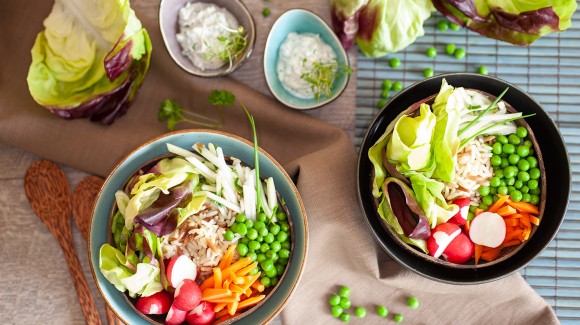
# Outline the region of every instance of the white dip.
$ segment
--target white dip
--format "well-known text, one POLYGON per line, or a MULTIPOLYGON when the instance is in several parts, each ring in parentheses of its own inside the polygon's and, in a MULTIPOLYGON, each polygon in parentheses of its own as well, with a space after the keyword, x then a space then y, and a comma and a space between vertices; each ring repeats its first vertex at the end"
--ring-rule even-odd
POLYGON ((237 32, 239 25, 238 21, 229 11, 214 4, 198 2, 194 3, 189 2, 179 10, 179 21, 180 32, 176 35, 177 41, 181 44, 183 54, 190 59, 193 64, 202 70, 219 68, 229 62, 221 60, 218 54, 224 51, 225 45, 219 38, 228 38, 232 33, 237 32))
POLYGON ((315 62, 326 64, 332 64, 337 66, 337 59, 334 50, 320 38, 318 34, 307 33, 299 34, 292 32, 287 37, 282 44, 279 50, 277 65, 277 74, 280 81, 284 88, 293 95, 300 98, 311 99, 315 97, 315 93, 312 88, 312 84, 302 78, 303 74, 311 72, 315 62))

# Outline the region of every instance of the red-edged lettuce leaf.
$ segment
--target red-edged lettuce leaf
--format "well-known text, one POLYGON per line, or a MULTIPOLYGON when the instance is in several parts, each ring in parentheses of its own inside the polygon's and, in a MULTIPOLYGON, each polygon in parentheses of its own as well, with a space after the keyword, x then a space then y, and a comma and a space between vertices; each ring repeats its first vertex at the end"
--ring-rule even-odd
POLYGON ((406 237, 414 239, 427 239, 431 233, 429 222, 414 196, 411 189, 402 181, 393 177, 386 179, 383 185, 383 190, 385 194, 386 203, 396 218, 406 237))
POLYGON ((359 17, 361 10, 365 7, 369 0, 331 0, 330 2, 332 23, 333 29, 346 51, 354 46, 357 33, 359 29, 359 17))
POLYGON ((571 26, 571 18, 577 6, 576 0, 544 1, 496 0, 492 1, 476 0, 433 0, 433 5, 450 20, 468 28, 487 37, 496 39, 519 45, 528 45, 544 35, 554 32, 564 31, 571 26))

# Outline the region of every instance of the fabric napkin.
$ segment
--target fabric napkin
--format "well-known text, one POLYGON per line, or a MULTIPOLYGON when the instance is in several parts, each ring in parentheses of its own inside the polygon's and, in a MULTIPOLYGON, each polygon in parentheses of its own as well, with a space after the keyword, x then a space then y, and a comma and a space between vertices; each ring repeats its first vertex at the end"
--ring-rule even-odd
MULTIPOLYGON (((340 129, 304 114, 284 108, 268 97, 231 78, 199 79, 186 74, 173 63, 165 50, 159 33, 157 15, 158 3, 153 1, 136 1, 132 4, 138 15, 151 34, 154 50, 149 73, 135 103, 126 115, 110 126, 102 126, 85 120, 65 121, 57 118, 38 106, 29 95, 26 83, 26 75, 30 61, 29 55, 36 33, 42 29, 42 21, 52 6, 51 2, 36 0, 3 3, 0 12, 0 40, 3 45, 0 51, 0 141, 67 165, 102 176, 107 175, 121 158, 139 145, 165 132, 164 126, 156 120, 157 107, 164 98, 172 98, 202 114, 218 115, 207 103, 208 93, 214 89, 228 89, 249 107, 255 117, 261 146, 280 162, 297 181, 297 186, 306 207, 309 230, 309 246, 305 271, 293 296, 281 315, 283 323, 292 324, 318 324, 336 322, 330 314, 327 300, 331 294, 337 292, 339 285, 346 285, 352 288, 351 300, 355 306, 364 306, 369 311, 363 323, 385 322, 372 311, 377 304, 384 305, 393 313, 402 313, 409 324, 554 324, 558 322, 550 306, 530 288, 518 273, 490 284, 467 286, 453 286, 429 280, 403 268, 385 254, 376 244, 367 226, 357 200, 355 179, 357 155, 348 135, 340 129), (416 296, 422 305, 416 310, 409 309, 405 302, 409 296, 416 296)), ((250 139, 251 132, 242 110, 227 109, 224 130, 250 139)), ((319 0, 314 4, 305 3, 302 7, 328 10, 326 0, 319 0)), ((330 105, 339 112, 352 109, 339 100, 330 105)), ((253 60, 259 64, 261 57, 253 56, 253 60)), ((257 0, 247 2, 258 6, 257 0)), ((258 29, 262 35, 269 30, 258 29)))

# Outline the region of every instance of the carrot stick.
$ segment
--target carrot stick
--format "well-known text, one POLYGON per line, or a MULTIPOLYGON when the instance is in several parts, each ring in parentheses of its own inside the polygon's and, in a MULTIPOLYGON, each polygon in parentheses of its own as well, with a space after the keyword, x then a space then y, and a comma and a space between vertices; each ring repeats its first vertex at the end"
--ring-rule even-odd
POLYGON ((233 258, 234 252, 235 249, 237 245, 234 244, 229 246, 221 260, 218 266, 221 269, 223 269, 229 266, 230 266, 231 263, 233 258))
POLYGON ((244 292, 249 288, 250 288, 253 283, 258 279, 261 273, 262 272, 259 272, 255 274, 255 275, 247 277, 242 277, 245 279, 245 283, 244 284, 240 286, 244 291, 244 292))
POLYGON ((480 208, 477 208, 474 213, 474 216, 476 216, 483 212, 484 212, 484 210, 480 208))
POLYGON ((223 317, 228 316, 230 317, 226 319, 232 318, 231 317, 231 315, 229 313, 227 308, 225 308, 215 314, 215 318, 218 320, 223 317))
POLYGON ((501 244, 501 248, 507 247, 514 246, 521 244, 521 241, 517 239, 512 239, 514 240, 507 241, 501 244))
POLYGON ((502 207, 498 209, 496 213, 503 217, 515 214, 517 211, 516 209, 508 205, 504 206, 502 206, 502 207))
POLYGON ((229 304, 228 305, 228 312, 230 315, 234 315, 235 314, 239 304, 239 303, 237 300, 229 304))
POLYGON ((200 288, 203 292, 203 290, 211 287, 214 287, 214 277, 213 275, 204 280, 202 284, 201 283, 200 288))
POLYGON ((505 219, 504 221, 506 225, 506 227, 514 227, 518 225, 520 223, 518 219, 505 219))
POLYGON ((208 300, 206 301, 217 299, 224 298, 232 295, 232 291, 228 289, 216 289, 208 288, 202 291, 202 300, 208 300))
POLYGON ((221 268, 217 267, 215 267, 211 270, 213 270, 214 278, 214 288, 217 289, 221 289, 222 287, 222 280, 223 280, 222 276, 222 272, 221 268))
POLYGON ((475 264, 477 264, 483 252, 483 248, 484 246, 476 244, 475 245, 475 251, 474 255, 475 259, 475 264))
POLYGON ((227 304, 238 301, 239 297, 234 294, 231 295, 227 297, 215 299, 209 300, 205 300, 207 301, 215 303, 227 303, 227 304))
POLYGON ((517 219, 522 218, 522 214, 518 213, 515 213, 511 215, 505 217, 504 219, 517 219))
POLYGON ((227 305, 227 303, 219 303, 217 304, 216 304, 214 308, 214 312, 218 313, 219 312, 224 309, 227 305))
POLYGON ((252 283, 251 287, 258 291, 259 292, 263 292, 265 290, 265 286, 260 283, 261 282, 255 281, 256 282, 252 283))
POLYGON ((489 262, 490 262, 497 258, 501 250, 500 248, 494 248, 485 252, 481 255, 481 259, 483 259, 489 262))
POLYGON ((519 228, 518 229, 510 231, 506 231, 506 236, 504 240, 504 243, 511 241, 511 240, 519 238, 519 237, 523 232, 523 230, 519 228))
POLYGON ((258 266, 258 262, 255 262, 235 272, 235 275, 238 276, 244 276, 246 275, 252 270, 258 266))
POLYGON ((529 218, 531 223, 537 226, 539 225, 540 221, 540 219, 538 217, 530 215, 529 218))
POLYGON ((497 212, 497 211, 509 198, 509 196, 507 195, 502 195, 498 194, 498 200, 487 210, 490 212, 497 212))
POLYGON ((519 219, 521 223, 524 227, 528 229, 532 227, 531 226, 529 215, 526 213, 522 213, 522 218, 519 219))
POLYGON ((230 284, 229 288, 230 288, 231 291, 235 293, 239 293, 241 294, 245 293, 245 291, 237 285, 235 284, 230 284))
POLYGON ((537 215, 539 214, 539 210, 538 210, 537 206, 533 205, 533 204, 521 201, 517 202, 514 202, 510 200, 507 200, 507 204, 508 204, 519 211, 521 211, 537 215))
POLYGON ((216 313, 216 318, 214 322, 211 324, 215 325, 219 324, 228 320, 232 318, 237 316, 239 314, 229 315, 231 314, 227 313, 227 309, 223 309, 226 311, 225 315, 222 315, 222 316, 218 318, 216 313))
POLYGON ((261 295, 253 297, 247 299, 240 302, 238 306, 238 310, 240 310, 247 307, 252 306, 256 304, 265 298, 265 295, 261 295))

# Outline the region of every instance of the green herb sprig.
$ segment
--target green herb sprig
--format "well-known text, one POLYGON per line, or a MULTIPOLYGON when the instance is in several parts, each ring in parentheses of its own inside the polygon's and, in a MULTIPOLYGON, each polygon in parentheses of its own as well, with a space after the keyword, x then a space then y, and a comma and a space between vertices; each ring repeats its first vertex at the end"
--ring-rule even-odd
MULTIPOLYGON (((318 102, 323 97, 329 98, 332 94, 332 87, 336 79, 345 73, 349 75, 352 73, 352 69, 348 66, 343 65, 339 66, 336 62, 326 62, 318 61, 312 63, 312 69, 301 74, 301 78, 310 84, 315 98, 318 102)), ((302 63, 306 65, 306 58, 302 63)))
POLYGON ((205 54, 206 59, 211 59, 217 57, 224 62, 229 63, 231 69, 234 60, 242 54, 247 45, 247 36, 244 28, 245 27, 241 26, 236 30, 229 29, 225 27, 222 27, 230 33, 226 36, 221 36, 217 37, 217 39, 221 45, 219 48, 219 52, 215 51, 218 49, 213 49, 205 54))
POLYGON ((158 113, 158 121, 166 121, 166 126, 168 131, 173 131, 178 123, 187 123, 199 126, 211 128, 219 128, 223 127, 223 116, 220 109, 220 118, 216 119, 210 118, 194 112, 182 108, 176 100, 165 99, 161 104, 158 113), (188 117, 184 116, 185 113, 188 117))

